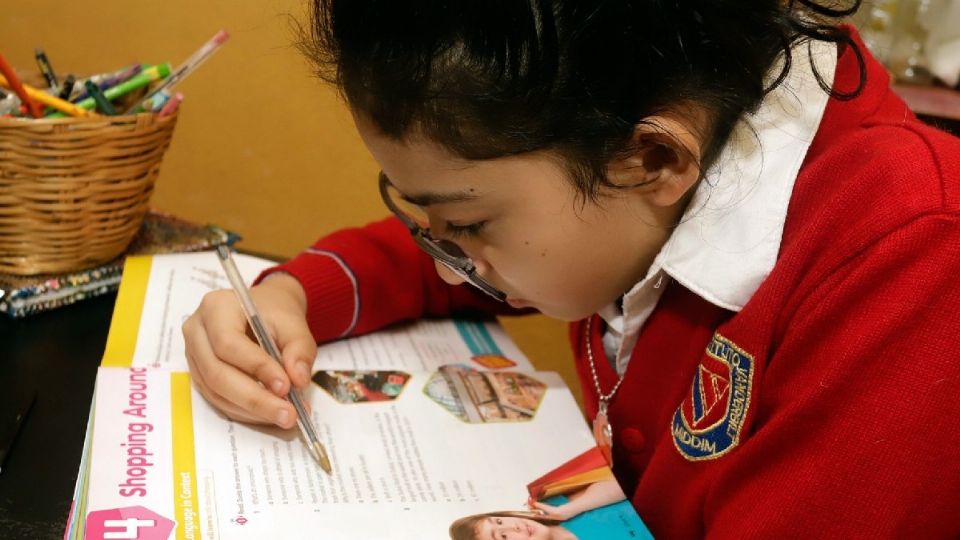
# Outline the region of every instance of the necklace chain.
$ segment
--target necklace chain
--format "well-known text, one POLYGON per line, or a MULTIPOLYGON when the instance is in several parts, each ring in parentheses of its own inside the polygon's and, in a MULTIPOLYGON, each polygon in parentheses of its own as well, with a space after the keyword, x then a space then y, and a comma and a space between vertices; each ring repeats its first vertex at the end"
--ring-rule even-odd
POLYGON ((615 395, 624 380, 624 374, 620 375, 616 383, 612 389, 608 394, 604 395, 601 389, 592 348, 591 332, 593 316, 587 319, 585 330, 585 335, 587 354, 592 377, 594 385, 599 401, 599 407, 605 415, 607 404, 615 395))

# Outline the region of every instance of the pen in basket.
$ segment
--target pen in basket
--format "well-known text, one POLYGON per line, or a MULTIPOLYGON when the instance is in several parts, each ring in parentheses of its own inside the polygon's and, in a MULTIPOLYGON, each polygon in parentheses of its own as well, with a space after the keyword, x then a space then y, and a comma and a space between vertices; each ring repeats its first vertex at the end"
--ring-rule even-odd
MULTIPOLYGON (((50 107, 56 109, 64 114, 68 114, 74 116, 89 116, 94 114, 90 111, 82 109, 71 103, 25 84, 20 83, 19 85, 27 98, 35 105, 39 103, 50 107)), ((9 86, 13 86, 17 84, 12 81, 7 77, 0 75, 0 85, 9 86)), ((23 102, 24 96, 20 96, 23 102)))
POLYGON ((220 30, 208 41, 176 68, 165 81, 152 91, 139 102, 126 111, 125 114, 130 114, 144 109, 144 104, 157 93, 169 90, 189 75, 216 51, 229 38, 229 34, 225 30, 220 30))
POLYGON ((110 116, 121 113, 127 115, 143 112, 161 113, 158 117, 169 116, 182 102, 182 95, 173 93, 172 88, 181 82, 218 50, 230 36, 226 31, 220 30, 174 70, 168 62, 151 65, 134 64, 118 71, 104 73, 79 80, 71 74, 61 82, 54 72, 47 54, 39 47, 34 50, 34 56, 46 88, 42 89, 24 83, 4 57, 0 54, 0 85, 15 92, 16 99, 4 96, 0 101, 0 116, 47 118, 98 116, 96 110, 110 116))
POLYGON ((26 106, 28 111, 33 117, 38 118, 42 116, 42 111, 40 107, 28 94, 17 76, 15 71, 2 54, 0 54, 0 72, 3 78, 0 83, 14 91, 22 103, 26 106))

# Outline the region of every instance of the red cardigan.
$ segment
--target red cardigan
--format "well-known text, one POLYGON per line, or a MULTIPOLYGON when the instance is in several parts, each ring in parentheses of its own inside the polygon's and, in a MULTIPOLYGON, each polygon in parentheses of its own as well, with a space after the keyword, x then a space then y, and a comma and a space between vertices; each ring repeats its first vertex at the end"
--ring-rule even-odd
MULTIPOLYGON (((658 538, 912 537, 960 538, 960 362, 960 290, 960 141, 920 123, 891 91, 884 68, 868 56, 866 89, 850 102, 831 99, 796 182, 789 207, 779 257, 773 271, 738 314, 713 305, 671 280, 639 337, 623 383, 609 410, 614 436, 615 473, 643 519, 658 538)), ((372 331, 401 320, 478 310, 487 313, 510 311, 467 286, 449 287, 437 277, 432 260, 420 253, 398 221, 392 219, 333 234, 280 268, 298 277, 308 293, 310 327, 319 341, 372 331)), ((584 321, 571 324, 570 335, 591 419, 597 402, 586 360, 584 321)), ((858 68, 851 50, 840 55, 833 87, 847 91, 858 84, 858 68)), ((602 320, 595 316, 591 338, 595 355, 603 356, 602 320)), ((607 392, 617 379, 608 362, 598 361, 602 388, 607 392)))

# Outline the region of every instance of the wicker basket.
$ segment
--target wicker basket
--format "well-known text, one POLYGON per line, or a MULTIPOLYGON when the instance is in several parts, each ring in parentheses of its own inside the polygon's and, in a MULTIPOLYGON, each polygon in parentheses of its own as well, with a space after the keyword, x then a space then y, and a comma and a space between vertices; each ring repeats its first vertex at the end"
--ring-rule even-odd
POLYGON ((28 120, 0 117, 0 273, 23 275, 72 271, 107 262, 122 253, 134 237, 146 212, 163 155, 169 145, 177 119, 177 114, 161 118, 152 113, 125 116, 28 120))

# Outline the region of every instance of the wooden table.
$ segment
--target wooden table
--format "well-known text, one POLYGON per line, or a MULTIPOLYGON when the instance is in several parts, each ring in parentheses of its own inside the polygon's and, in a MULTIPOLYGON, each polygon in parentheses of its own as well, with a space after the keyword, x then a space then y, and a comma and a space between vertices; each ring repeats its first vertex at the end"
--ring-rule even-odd
POLYGON ((908 105, 915 114, 925 121, 954 134, 960 136, 960 91, 942 87, 895 84, 893 89, 908 105))

